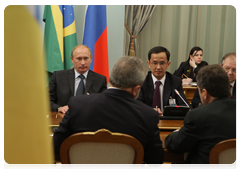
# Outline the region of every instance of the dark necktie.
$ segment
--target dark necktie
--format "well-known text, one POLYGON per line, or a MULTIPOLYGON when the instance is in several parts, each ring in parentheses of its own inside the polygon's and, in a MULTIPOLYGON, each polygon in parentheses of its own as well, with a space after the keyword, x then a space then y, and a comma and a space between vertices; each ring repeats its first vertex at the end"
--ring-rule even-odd
POLYGON ((156 81, 155 84, 156 85, 153 96, 153 108, 156 108, 156 106, 161 109, 161 104, 160 93, 160 89, 159 88, 161 84, 161 81, 156 81))
POLYGON ((228 97, 232 98, 231 91, 232 85, 230 85, 230 96, 228 97))
POLYGON ((85 79, 84 75, 80 74, 82 75, 77 76, 81 79, 80 81, 77 89, 76 96, 79 95, 85 94, 84 93, 85 89, 84 85, 84 81, 83 80, 85 79))

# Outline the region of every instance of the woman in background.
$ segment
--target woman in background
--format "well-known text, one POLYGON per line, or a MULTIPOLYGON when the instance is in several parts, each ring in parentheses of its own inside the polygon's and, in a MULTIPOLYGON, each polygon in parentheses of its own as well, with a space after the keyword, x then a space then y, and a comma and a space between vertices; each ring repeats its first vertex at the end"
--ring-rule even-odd
POLYGON ((181 63, 179 67, 173 74, 174 75, 182 78, 182 82, 185 83, 195 82, 196 81, 196 77, 197 73, 203 66, 208 65, 208 63, 204 61, 202 61, 203 54, 203 50, 199 47, 196 46, 192 48, 190 52, 189 57, 187 61, 181 63))

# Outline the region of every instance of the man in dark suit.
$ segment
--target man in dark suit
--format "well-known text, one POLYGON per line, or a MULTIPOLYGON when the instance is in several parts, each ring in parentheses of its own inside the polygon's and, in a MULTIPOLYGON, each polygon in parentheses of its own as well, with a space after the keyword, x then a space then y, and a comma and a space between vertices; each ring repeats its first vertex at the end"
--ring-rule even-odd
MULTIPOLYGON (((222 59, 221 64, 220 64, 226 72, 228 76, 230 85, 230 95, 229 97, 233 99, 236 99, 236 53, 227 53, 222 59)), ((196 91, 193 98, 191 103, 193 108, 197 108, 198 106, 202 104, 200 98, 198 91, 197 89, 196 91)))
POLYGON ((105 128, 113 132, 124 133, 132 136, 139 140, 144 149, 144 163, 163 163, 163 153, 162 142, 159 135, 160 131, 157 125, 159 121, 158 113, 150 107, 144 104, 139 101, 135 100, 139 92, 147 72, 144 62, 136 57, 122 57, 116 62, 111 71, 110 78, 109 77, 110 87, 102 93, 87 95, 83 95, 72 97, 69 102, 69 109, 60 124, 58 129, 54 134, 54 144, 55 154, 58 155, 61 144, 66 138, 75 133, 87 131, 97 131, 98 129, 105 128))
POLYGON ((203 67, 198 73, 197 80, 198 84, 198 88, 200 96, 203 106, 192 110, 188 112, 184 120, 184 125, 179 131, 177 130, 167 136, 165 140, 165 144, 166 148, 170 151, 178 154, 182 153, 189 152, 188 157, 187 155, 186 163, 199 164, 205 164, 209 163, 209 154, 212 148, 219 142, 227 139, 236 138, 236 100, 231 100, 229 97, 229 82, 228 77, 226 73, 221 66, 216 64, 203 67))
POLYGON ((166 48, 159 46, 158 46, 151 49, 148 54, 148 65, 151 71, 149 71, 147 76, 141 88, 140 94, 139 95, 137 99, 150 106, 151 107, 155 108, 153 97, 154 93, 154 89, 156 89, 156 85, 154 84, 158 81, 162 81, 159 87, 160 91, 160 105, 157 109, 160 115, 162 114, 164 107, 169 105, 169 99, 171 100, 175 100, 175 104, 180 105, 186 106, 184 102, 176 93, 174 90, 177 89, 182 97, 186 101, 188 105, 190 105, 187 100, 183 92, 182 85, 182 81, 180 77, 175 76, 170 73, 166 71, 169 67, 170 63, 170 53, 166 48))
POLYGON ((54 72, 51 79, 49 83, 50 98, 51 106, 51 111, 58 111, 64 113, 68 110, 68 104, 70 97, 77 95, 77 88, 81 81, 83 81, 83 92, 81 93, 86 94, 99 93, 107 89, 106 77, 90 70, 89 69, 90 65, 92 61, 92 55, 91 51, 87 46, 83 45, 78 45, 73 48, 71 55, 71 60, 75 68, 67 70, 57 71, 54 72), (83 80, 78 75, 82 75, 84 76, 83 80))

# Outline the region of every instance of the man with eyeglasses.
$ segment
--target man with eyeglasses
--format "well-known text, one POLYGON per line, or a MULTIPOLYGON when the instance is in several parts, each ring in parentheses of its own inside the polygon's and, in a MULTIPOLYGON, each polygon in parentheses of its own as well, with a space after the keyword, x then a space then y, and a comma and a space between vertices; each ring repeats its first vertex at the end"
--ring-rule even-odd
POLYGON ((182 87, 182 82, 181 78, 177 77, 166 71, 169 67, 171 62, 169 61, 170 59, 170 52, 164 47, 160 46, 156 46, 149 51, 148 56, 148 65, 151 71, 149 71, 147 76, 141 88, 141 90, 137 99, 148 105, 158 111, 159 115, 163 115, 162 114, 164 107, 173 104, 186 106, 184 102, 176 93, 175 90, 176 88, 185 101, 190 105, 187 100, 184 94, 182 87))
MULTIPOLYGON (((222 67, 226 72, 228 76, 230 85, 229 87, 230 91, 230 96, 228 96, 232 99, 236 99, 236 53, 227 53, 222 59, 221 64, 220 64, 222 67)), ((192 100, 192 107, 195 108, 202 104, 201 103, 200 97, 197 89, 192 100)))

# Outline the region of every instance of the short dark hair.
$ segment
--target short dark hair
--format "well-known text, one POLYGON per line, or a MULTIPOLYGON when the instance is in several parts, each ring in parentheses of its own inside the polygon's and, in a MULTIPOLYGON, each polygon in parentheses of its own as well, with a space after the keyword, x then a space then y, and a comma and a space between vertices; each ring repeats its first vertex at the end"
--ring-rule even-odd
POLYGON ((228 97, 230 94, 229 85, 229 81, 227 73, 224 70, 219 64, 216 64, 212 65, 205 66, 198 72, 197 79, 197 84, 201 91, 204 89, 206 89, 208 93, 212 96, 217 98, 222 97, 228 97))
POLYGON ((157 54, 161 52, 165 52, 167 56, 167 59, 169 62, 170 58, 170 53, 165 47, 159 46, 155 46, 157 47, 153 47, 148 53, 148 59, 150 62, 151 56, 152 53, 157 54))

